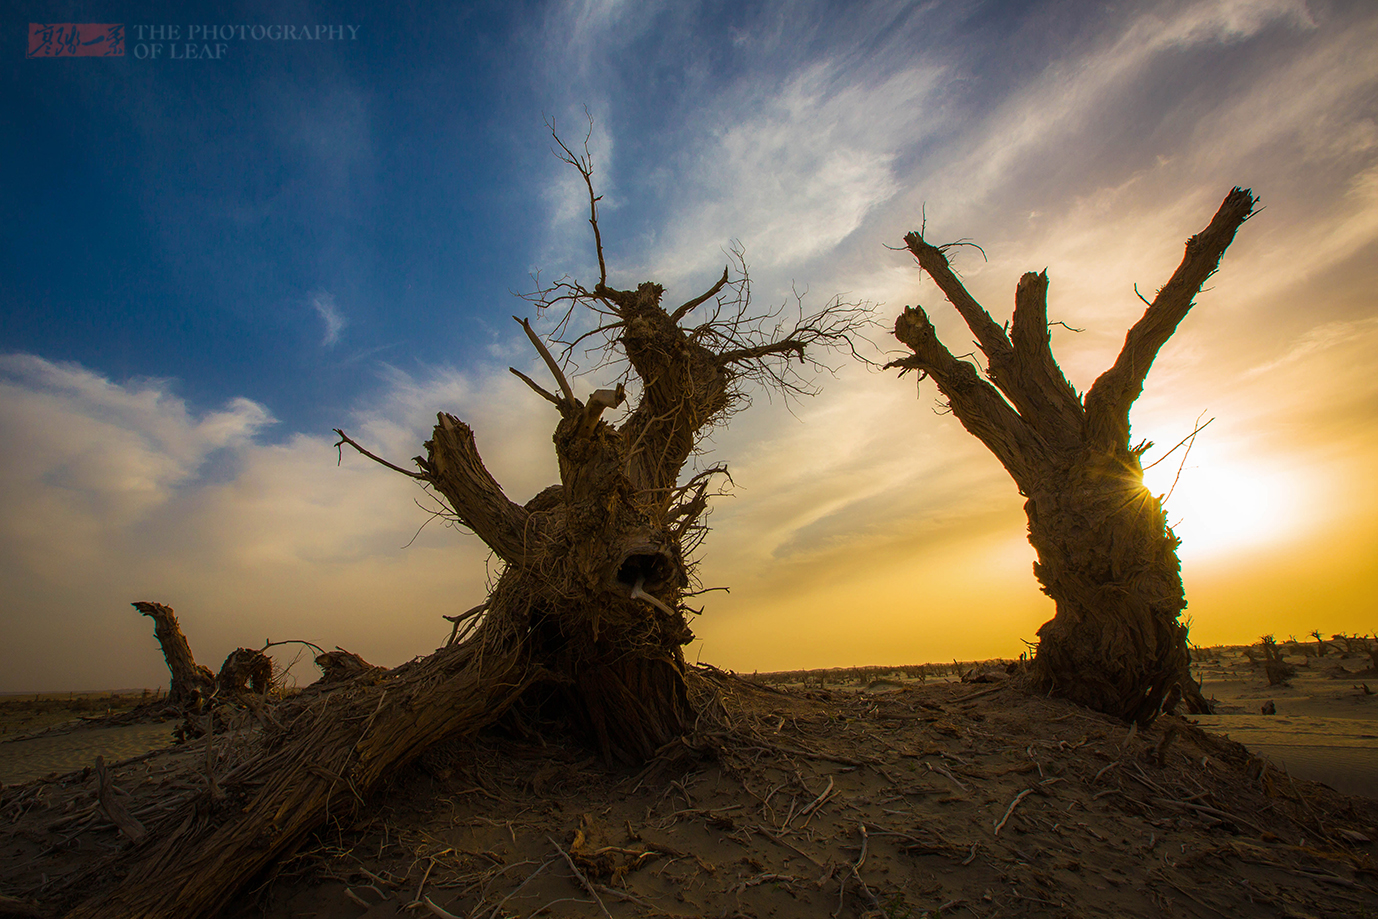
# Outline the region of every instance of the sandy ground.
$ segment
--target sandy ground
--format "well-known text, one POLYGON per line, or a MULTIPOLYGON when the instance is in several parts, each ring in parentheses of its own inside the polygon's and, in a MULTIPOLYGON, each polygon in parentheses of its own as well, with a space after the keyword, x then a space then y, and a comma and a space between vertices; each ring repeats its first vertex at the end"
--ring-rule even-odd
POLYGON ((1324 659, 1288 658, 1298 669, 1298 675, 1285 686, 1269 686, 1262 674, 1237 653, 1226 653, 1221 661, 1206 662, 1196 667, 1206 696, 1218 699, 1217 714, 1195 718, 1202 728, 1230 737, 1297 777, 1323 782, 1344 793, 1378 797, 1378 694, 1378 677, 1363 674, 1368 658, 1339 659, 1333 654, 1324 659), (1275 705, 1275 715, 1261 715, 1261 708, 1270 701, 1275 705))
MULTIPOLYGON (((1273 687, 1239 660, 1204 666, 1205 693, 1222 701, 1222 714, 1192 720, 1165 717, 1143 732, 1059 701, 1031 697, 1008 683, 893 682, 784 688, 710 673, 696 680, 699 703, 720 714, 720 728, 694 737, 695 749, 647 774, 610 772, 585 750, 554 732, 520 741, 493 731, 474 741, 438 745, 405 770, 359 815, 326 827, 296 856, 225 905, 234 918, 350 919, 401 916, 519 917, 538 916, 812 917, 1029 916, 1378 917, 1378 799, 1343 795, 1305 778, 1308 770, 1334 787, 1365 782, 1378 759, 1378 709, 1357 675, 1326 673, 1334 661, 1314 663, 1287 687, 1273 687), (1216 733, 1252 740, 1290 767, 1290 776, 1216 733), (1270 699, 1278 715, 1255 714, 1270 699)), ((32 915, 52 915, 101 889, 111 860, 130 847, 95 806, 94 777, 77 773, 4 790, 0 802, 0 893, 29 902, 32 915)), ((199 748, 180 749, 116 767, 114 783, 147 823, 204 793, 199 748)))
POLYGON ((99 754, 112 763, 167 746, 172 742, 172 722, 104 727, 83 726, 65 732, 56 731, 25 739, 0 743, 0 783, 7 785, 26 783, 48 776, 61 775, 91 765, 99 754))

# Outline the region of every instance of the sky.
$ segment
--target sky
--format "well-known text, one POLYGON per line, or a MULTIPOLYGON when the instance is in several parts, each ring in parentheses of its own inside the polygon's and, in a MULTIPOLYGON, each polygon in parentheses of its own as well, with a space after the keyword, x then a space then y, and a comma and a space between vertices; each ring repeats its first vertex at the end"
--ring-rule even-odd
MULTIPOLYGON (((588 133, 610 283, 624 289, 654 279, 679 303, 710 287, 740 243, 757 305, 821 307, 834 297, 875 306, 877 356, 898 347, 887 331, 905 305, 923 304, 954 354, 974 350, 954 311, 902 247, 904 233, 924 227, 930 241, 974 240, 952 256, 970 291, 1003 323, 1022 272, 1048 269, 1054 353, 1081 392, 1109 365, 1151 296, 1233 186, 1251 187, 1262 203, 1156 363, 1131 417, 1134 441, 1150 440, 1148 480, 1178 533, 1194 643, 1378 630, 1378 303, 1378 8, 1366 0, 1183 0, 1179 2, 463 2, 402 11, 378 3, 10 2, 0 30, 0 692, 159 686, 168 676, 151 629, 131 601, 172 604, 199 660, 215 668, 233 648, 300 638, 393 666, 443 644, 451 615, 481 602, 496 569, 477 537, 430 521, 415 482, 334 447, 336 427, 401 465, 420 451, 438 410, 469 422, 489 470, 518 503, 556 480, 553 410, 506 369, 545 374, 512 316, 541 320, 519 295, 558 277, 598 277, 580 177, 552 154, 549 125, 576 144, 588 133), (124 24, 124 56, 25 57, 34 22, 124 24), (1167 452, 1208 419, 1189 451, 1167 452)), ((764 391, 707 442, 700 464, 728 463, 735 486, 714 504, 696 572, 706 588, 688 657, 743 672, 1017 656, 1054 611, 1034 580, 1021 499, 1001 465, 945 412, 934 386, 836 359, 815 397, 790 403, 764 391)), ((303 684, 316 670, 287 645, 273 651, 303 684)), ((575 390, 612 383, 584 359, 575 390)))

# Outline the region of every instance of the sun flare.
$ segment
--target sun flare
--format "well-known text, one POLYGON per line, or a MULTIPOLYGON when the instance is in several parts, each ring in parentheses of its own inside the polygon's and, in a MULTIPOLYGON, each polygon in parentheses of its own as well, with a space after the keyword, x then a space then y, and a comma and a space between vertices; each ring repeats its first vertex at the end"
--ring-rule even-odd
POLYGON ((1182 541, 1178 554, 1184 559, 1222 556, 1285 540, 1297 533, 1302 505, 1299 484, 1287 473, 1224 458, 1216 459, 1192 455, 1184 467, 1169 460, 1145 471, 1145 484, 1153 494, 1164 498, 1168 524, 1182 541))

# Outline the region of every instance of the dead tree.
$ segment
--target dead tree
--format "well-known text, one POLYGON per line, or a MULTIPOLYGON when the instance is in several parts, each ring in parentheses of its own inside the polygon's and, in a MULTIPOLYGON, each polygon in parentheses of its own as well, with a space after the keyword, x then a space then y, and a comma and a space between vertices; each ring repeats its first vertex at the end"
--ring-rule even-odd
POLYGON ((219 782, 232 806, 168 818, 170 831, 129 854, 132 868, 116 890, 84 905, 71 916, 183 917, 212 912, 253 875, 297 845, 329 815, 337 820, 362 804, 385 777, 443 737, 474 733, 519 703, 543 706, 544 716, 561 718, 612 762, 638 763, 687 732, 692 723, 682 646, 693 638, 687 619, 692 552, 705 533, 703 520, 721 465, 685 476, 685 467, 705 431, 745 404, 747 382, 762 381, 788 394, 809 391, 798 369, 812 366, 816 349, 847 347, 869 321, 869 310, 835 301, 816 314, 781 323, 777 314, 752 314, 745 275, 733 280, 728 269, 706 292, 670 309, 662 305, 663 287, 648 281, 628 290, 609 287, 588 154, 576 155, 561 143, 565 161, 577 168, 587 187, 599 279, 591 289, 567 279, 534 294, 539 309, 566 309, 558 328, 569 330, 580 314, 599 317, 593 330, 566 342, 566 351, 594 336, 628 365, 622 382, 579 400, 561 363, 525 320, 521 327, 554 380, 553 392, 513 369, 557 413, 553 437, 561 479, 522 505, 509 499, 479 457, 474 433, 460 418, 441 412, 415 472, 380 459, 339 430, 340 443, 413 478, 444 503, 446 515, 484 540, 503 567, 486 602, 455 618, 456 632, 440 651, 394 670, 346 680, 336 689, 304 694, 301 713, 276 712, 282 731, 265 735, 263 759, 219 782), (627 401, 635 404, 616 424, 603 416, 627 401))
POLYGON ((1206 705, 1190 675, 1186 627, 1178 619, 1186 604, 1176 550, 1180 542, 1167 526, 1161 502, 1144 487, 1141 456, 1150 444, 1130 445, 1129 413, 1156 355, 1188 313, 1204 281, 1214 272, 1240 225, 1253 213, 1254 197, 1238 187, 1229 194, 1206 229, 1189 240, 1180 266, 1130 331, 1115 363, 1082 398, 1071 386, 1052 356, 1047 311, 1048 274, 1025 273, 1017 286, 1012 323, 1002 328, 969 293, 948 264, 947 246, 933 246, 917 231, 904 237, 908 249, 962 316, 986 359, 985 379, 973 364, 955 357, 941 342, 922 307, 905 308, 893 332, 913 353, 889 365, 933 379, 959 422, 994 453, 1025 496, 1030 540, 1038 555, 1034 573, 1056 605, 1056 617, 1041 627, 1032 675, 1038 688, 1131 721, 1146 722, 1155 717, 1176 685, 1193 711, 1206 705))
POLYGON ((132 604, 140 613, 154 619, 155 632, 171 675, 168 698, 169 703, 178 707, 196 709, 213 693, 216 685, 216 677, 209 668, 197 664, 171 607, 157 603, 139 601, 132 604))
POLYGON ((1317 656, 1323 658, 1329 649, 1322 636, 1318 628, 1310 633, 1317 640, 1317 656))
POLYGON ((1263 658, 1265 672, 1270 686, 1286 685, 1288 680, 1296 675, 1296 667, 1285 660, 1283 650, 1278 647, 1273 635, 1265 635, 1260 638, 1260 647, 1263 658))
MULTIPOLYGON (((591 288, 567 278, 530 296, 540 312, 556 311, 566 358, 579 343, 594 339, 600 368, 625 359, 623 380, 579 400, 562 365, 526 320, 518 320, 553 380, 552 390, 511 368, 558 416, 553 437, 561 479, 522 506, 509 500, 480 459, 472 430, 453 415, 441 413, 416 472, 403 471, 440 496, 452 517, 481 538, 505 566, 487 602, 474 610, 474 641, 525 648, 533 665, 552 675, 566 717, 611 761, 638 763, 683 733, 689 721, 681 647, 692 639, 683 600, 690 583, 689 552, 700 538, 713 478, 726 470, 712 466, 685 480, 682 475, 705 430, 722 421, 746 399, 743 381, 762 381, 790 394, 808 389, 795 367, 812 364, 815 348, 846 347, 868 318, 867 311, 835 300, 817 314, 781 325, 776 314, 752 315, 744 263, 735 282, 729 266, 708 290, 678 306, 665 308, 662 285, 646 281, 629 290, 609 287, 590 158, 576 153, 557 139, 563 160, 578 170, 586 186, 599 279, 591 288), (636 404, 617 423, 603 415, 622 406, 630 388, 636 404), (576 337, 571 330, 582 317, 593 317, 592 330, 576 337)), ((340 430, 341 442, 365 451, 340 430)))
POLYGON ((239 648, 229 654, 216 677, 217 691, 222 697, 235 698, 247 692, 262 696, 268 694, 273 682, 273 661, 262 651, 255 649, 239 648))

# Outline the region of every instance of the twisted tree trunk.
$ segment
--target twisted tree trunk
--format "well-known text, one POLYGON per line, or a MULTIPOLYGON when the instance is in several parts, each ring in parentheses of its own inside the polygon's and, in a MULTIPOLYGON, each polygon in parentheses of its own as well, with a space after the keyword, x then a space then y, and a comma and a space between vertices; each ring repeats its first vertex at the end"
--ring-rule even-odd
POLYGON ((907 247, 963 317, 987 359, 987 381, 972 364, 956 359, 939 340, 923 308, 909 307, 897 320, 894 335, 914 353, 889 365, 919 372, 934 380, 960 422, 998 457, 1025 496, 1030 542, 1038 553, 1035 574, 1058 608, 1055 618, 1041 627, 1033 674, 1037 687, 1131 721, 1148 722, 1179 693, 1193 712, 1208 708, 1189 672, 1188 632, 1178 619, 1186 604, 1176 550, 1179 542, 1168 526, 1161 503, 1144 486, 1140 456, 1146 446, 1130 447, 1128 415, 1156 355, 1191 308, 1203 283, 1215 270, 1240 225, 1254 212, 1251 192, 1236 188, 1227 196, 1207 229, 1188 241, 1182 263, 1129 333, 1115 365, 1098 378, 1082 401, 1063 374, 1051 354, 1046 302, 1048 275, 1026 273, 1018 284, 1015 308, 1008 334, 967 292, 950 267, 943 248, 932 246, 917 232, 906 236, 907 247))
POLYGON ((173 609, 169 606, 157 603, 139 601, 132 604, 140 613, 154 619, 155 632, 171 675, 168 698, 170 704, 183 708, 199 708, 203 700, 213 692, 216 684, 216 677, 209 668, 196 664, 187 640, 181 630, 173 609))
MULTIPOLYGON (((806 349, 850 345, 850 335, 868 321, 865 311, 836 301, 781 335, 772 317, 746 313, 745 278, 732 287, 728 271, 709 290, 668 312, 661 304, 663 288, 648 281, 629 291, 608 287, 588 160, 561 145, 586 182, 601 278, 591 291, 568 281, 539 294, 538 306, 587 307, 598 316, 607 349, 624 353, 642 387, 636 407, 616 426, 601 416, 626 400, 623 385, 578 400, 558 362, 525 320, 520 323, 558 386, 554 394, 513 368, 513 372, 559 412, 553 437, 561 479, 521 506, 510 500, 484 465, 470 427, 442 412, 414 472, 378 458, 340 431, 341 440, 372 459, 424 483, 441 497, 454 519, 480 537, 505 566, 486 602, 454 618, 455 631, 445 648, 390 672, 358 670, 363 676, 304 691, 295 711, 274 714, 283 730, 264 735, 262 760, 219 781, 229 802, 171 818, 172 833, 157 833, 130 854, 128 874, 113 893, 85 903, 73 917, 192 917, 209 914, 257 871, 292 849, 325 818, 360 805, 388 774, 446 735, 471 734, 501 716, 532 687, 611 762, 639 763, 685 732, 691 723, 682 646, 692 639, 683 600, 690 579, 686 556, 701 537, 714 466, 681 483, 681 473, 706 427, 722 420, 740 394, 741 379, 758 379, 792 393, 807 391, 792 375, 791 357, 807 367, 806 349), (727 313, 686 329, 681 321, 728 288, 716 306, 727 313)), ((328 669, 343 662, 326 653, 322 667, 328 669)))

